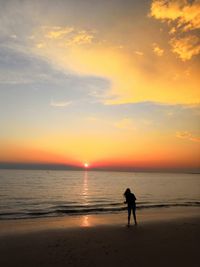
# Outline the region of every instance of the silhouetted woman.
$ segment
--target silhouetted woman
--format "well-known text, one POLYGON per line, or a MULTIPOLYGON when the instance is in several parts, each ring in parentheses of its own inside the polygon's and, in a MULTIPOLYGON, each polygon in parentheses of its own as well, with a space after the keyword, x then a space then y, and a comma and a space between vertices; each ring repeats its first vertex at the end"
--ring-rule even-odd
POLYGON ((135 195, 132 193, 131 192, 131 191, 128 187, 124 193, 124 197, 127 199, 125 200, 127 201, 123 202, 127 204, 128 212, 128 226, 130 226, 130 223, 131 211, 133 212, 133 216, 135 224, 136 225, 137 225, 136 214, 136 202, 135 204, 136 199, 135 195))

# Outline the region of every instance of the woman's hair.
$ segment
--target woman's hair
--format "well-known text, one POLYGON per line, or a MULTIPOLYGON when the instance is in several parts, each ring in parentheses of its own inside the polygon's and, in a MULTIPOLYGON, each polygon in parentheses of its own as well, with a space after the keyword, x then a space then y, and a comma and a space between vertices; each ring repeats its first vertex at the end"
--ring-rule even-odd
POLYGON ((130 187, 129 189, 128 187, 124 193, 125 198, 127 195, 131 193, 130 187))

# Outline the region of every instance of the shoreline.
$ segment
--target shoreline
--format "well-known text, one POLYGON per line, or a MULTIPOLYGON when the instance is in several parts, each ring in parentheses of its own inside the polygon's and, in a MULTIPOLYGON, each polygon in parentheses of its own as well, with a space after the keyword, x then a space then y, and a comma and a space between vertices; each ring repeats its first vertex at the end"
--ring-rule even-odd
MULTIPOLYGON (((65 229, 93 227, 112 226, 125 226, 127 222, 127 211, 123 211, 121 212, 112 213, 96 214, 74 215, 57 216, 53 217, 33 218, 24 218, 16 219, 0 220, 0 236, 9 234, 13 234, 30 232, 34 231, 34 232, 46 230, 65 229)), ((165 221, 165 222, 169 221, 178 220, 185 218, 200 218, 200 207, 166 207, 164 208, 153 208, 137 210, 137 216, 138 224, 140 225, 165 221)), ((133 219, 131 216, 131 223, 133 223, 133 219)))
POLYGON ((168 209, 163 210, 159 209, 145 212, 138 211, 138 226, 125 227, 128 214, 124 213, 107 215, 96 215, 64 217, 60 218, 29 219, 17 221, 0 221, 0 266, 7 267, 35 267, 39 266, 48 267, 61 267, 66 266, 81 267, 103 267, 139 266, 143 267, 150 266, 175 267, 179 266, 186 267, 195 267, 199 265, 199 257, 200 219, 200 208, 168 209))

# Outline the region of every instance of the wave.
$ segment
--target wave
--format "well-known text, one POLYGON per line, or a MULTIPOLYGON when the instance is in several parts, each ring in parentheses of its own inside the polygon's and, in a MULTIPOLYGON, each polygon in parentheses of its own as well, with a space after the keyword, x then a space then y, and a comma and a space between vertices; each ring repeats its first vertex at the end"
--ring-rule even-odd
MULTIPOLYGON (((89 205, 67 205, 53 206, 47 209, 38 209, 18 211, 0 212, 0 220, 15 219, 35 218, 48 217, 52 217, 68 215, 79 215, 94 214, 113 213, 122 212, 126 210, 126 206, 121 203, 101 203, 103 204, 89 205)), ((160 208, 181 207, 200 207, 200 201, 186 201, 188 202, 174 203, 159 203, 141 202, 137 203, 137 210, 146 209, 160 208)))

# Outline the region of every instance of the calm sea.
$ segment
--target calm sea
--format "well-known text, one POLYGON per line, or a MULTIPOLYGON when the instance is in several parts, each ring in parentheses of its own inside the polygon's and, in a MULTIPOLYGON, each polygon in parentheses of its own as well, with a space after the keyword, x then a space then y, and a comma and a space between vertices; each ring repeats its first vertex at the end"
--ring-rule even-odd
POLYGON ((174 206, 200 206, 200 174, 194 174, 151 173, 115 172, 79 171, 67 171, 11 170, 0 170, 0 219, 25 218, 70 215, 74 214, 105 213, 112 213, 122 211, 126 209, 124 203, 123 193, 127 187, 130 187, 137 197, 137 203, 138 209, 145 209, 157 207, 164 208, 174 206))

